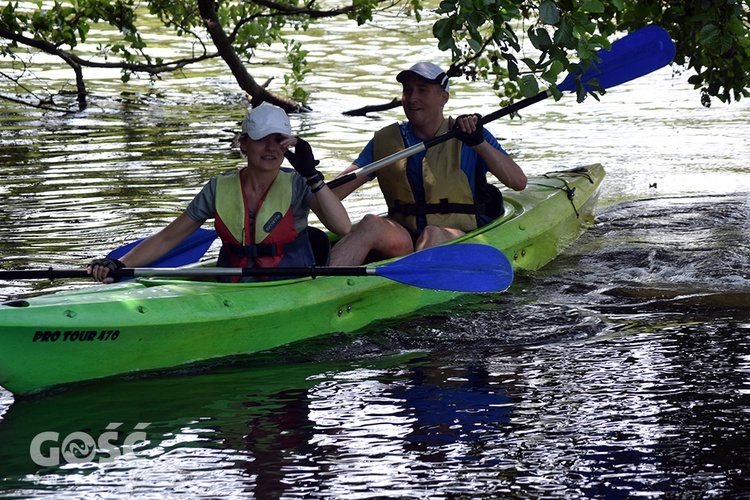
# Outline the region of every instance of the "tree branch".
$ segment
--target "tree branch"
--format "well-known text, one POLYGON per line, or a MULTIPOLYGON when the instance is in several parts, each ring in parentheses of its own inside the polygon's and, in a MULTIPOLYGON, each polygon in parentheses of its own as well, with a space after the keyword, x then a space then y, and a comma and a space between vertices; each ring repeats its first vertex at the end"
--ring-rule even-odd
MULTIPOLYGON (((252 0, 255 4, 266 7, 287 15, 303 15, 312 18, 316 18, 331 17, 354 12, 358 10, 354 5, 332 10, 317 10, 306 7, 298 7, 280 3, 269 0, 252 0)), ((380 0, 381 2, 386 0, 380 0)))
POLYGON ((0 100, 4 100, 8 101, 25 106, 39 109, 48 111, 52 111, 64 113, 69 113, 70 110, 53 106, 47 105, 44 101, 40 100, 39 103, 35 103, 19 99, 6 95, 0 94, 0 100))
POLYGON ((278 105, 288 112, 310 111, 309 109, 289 99, 274 95, 257 83, 248 72, 223 29, 216 13, 214 0, 197 0, 201 16, 209 34, 220 55, 230 69, 240 87, 252 96, 254 104, 259 104, 263 102, 268 102, 278 105))
POLYGON ((400 106, 402 103, 400 99, 396 98, 386 104, 366 106, 364 107, 344 112, 343 114, 347 116, 366 116, 370 112, 374 112, 385 111, 400 106))
POLYGON ((78 58, 60 49, 54 45, 45 41, 28 38, 6 30, 0 27, 0 37, 1 37, 36 48, 50 54, 55 55, 63 60, 73 69, 75 76, 79 111, 85 110, 87 106, 87 93, 81 66, 76 60, 78 58))

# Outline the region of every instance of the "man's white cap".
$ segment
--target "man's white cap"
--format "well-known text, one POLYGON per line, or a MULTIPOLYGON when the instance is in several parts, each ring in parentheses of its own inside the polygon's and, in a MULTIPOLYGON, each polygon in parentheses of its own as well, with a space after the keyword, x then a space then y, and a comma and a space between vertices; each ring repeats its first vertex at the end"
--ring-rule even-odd
POLYGON ((431 83, 439 84, 445 91, 449 91, 450 86, 447 74, 438 66, 429 62, 421 62, 414 65, 410 68, 399 73, 396 78, 397 81, 403 83, 405 77, 411 74, 417 75, 431 83))
POLYGON ((259 106, 251 109, 246 115, 242 124, 242 133, 247 134, 252 140, 259 140, 271 134, 280 133, 280 134, 291 135, 291 128, 289 119, 285 111, 275 105, 264 103, 259 106))

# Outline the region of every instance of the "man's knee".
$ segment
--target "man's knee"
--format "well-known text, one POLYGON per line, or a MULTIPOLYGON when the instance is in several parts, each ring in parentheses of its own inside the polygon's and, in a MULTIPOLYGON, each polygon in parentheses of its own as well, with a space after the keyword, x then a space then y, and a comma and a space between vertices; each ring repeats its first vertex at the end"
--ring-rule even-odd
POLYGON ((385 230, 386 228, 383 218, 377 215, 371 214, 366 214, 362 219, 356 226, 356 230, 368 233, 379 230, 385 230))
POLYGON ((429 225, 425 227, 422 233, 416 242, 415 249, 419 250, 442 244, 457 238, 465 234, 463 231, 456 229, 429 225))
POLYGON ((368 235, 368 238, 371 242, 371 248, 377 256, 384 258, 388 258, 402 255, 413 252, 413 242, 409 233, 403 226, 389 219, 377 215, 367 214, 360 222, 358 226, 359 231, 368 235))

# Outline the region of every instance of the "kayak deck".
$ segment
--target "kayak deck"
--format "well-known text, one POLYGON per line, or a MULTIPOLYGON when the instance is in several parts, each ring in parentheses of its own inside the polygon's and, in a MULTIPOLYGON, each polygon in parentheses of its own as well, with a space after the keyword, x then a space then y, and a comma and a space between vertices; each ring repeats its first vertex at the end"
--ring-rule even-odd
MULTIPOLYGON (((450 301, 460 293, 410 287, 378 276, 326 277, 229 284, 206 281, 148 278, 8 302, 0 307, 0 385, 16 394, 32 393, 51 386, 118 375, 178 367, 267 350, 285 344, 333 332, 354 332, 380 320, 407 315, 427 306, 450 301)), ((533 271, 547 264, 591 224, 604 171, 600 164, 530 179, 528 188, 521 192, 503 191, 505 212, 499 219, 450 243, 470 242, 490 245, 502 251, 517 269, 533 271)))

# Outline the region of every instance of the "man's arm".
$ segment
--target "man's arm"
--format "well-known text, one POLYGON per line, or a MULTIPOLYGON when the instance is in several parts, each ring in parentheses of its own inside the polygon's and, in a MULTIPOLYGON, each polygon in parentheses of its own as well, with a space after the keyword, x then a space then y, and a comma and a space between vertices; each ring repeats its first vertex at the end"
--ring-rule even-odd
POLYGON ((505 185, 517 191, 525 189, 527 182, 527 178, 523 171, 510 156, 497 149, 486 140, 483 127, 479 121, 479 115, 460 115, 451 126, 459 127, 461 132, 457 137, 468 146, 472 148, 486 163, 490 172, 505 185))
POLYGON ((486 163, 490 172, 502 183, 512 189, 518 191, 525 189, 527 182, 527 178, 522 170, 510 156, 492 147, 488 142, 485 141, 473 148, 486 163))

